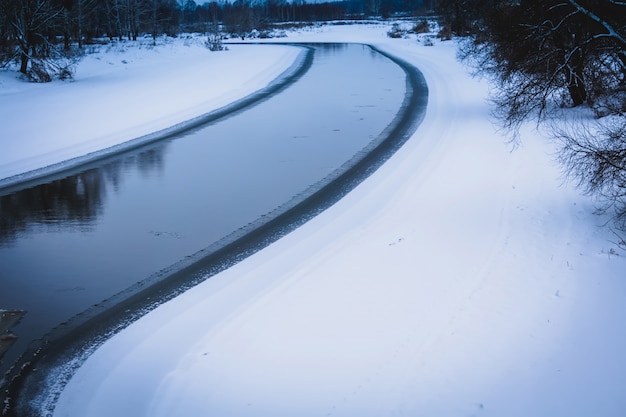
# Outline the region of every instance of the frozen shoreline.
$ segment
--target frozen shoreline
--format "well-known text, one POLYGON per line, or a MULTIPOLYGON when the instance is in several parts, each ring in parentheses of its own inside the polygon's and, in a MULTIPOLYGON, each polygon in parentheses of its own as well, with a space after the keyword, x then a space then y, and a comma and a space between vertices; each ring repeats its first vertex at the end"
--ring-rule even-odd
MULTIPOLYGON (((293 63, 264 86, 255 91, 250 92, 249 94, 223 106, 157 131, 135 138, 114 144, 104 149, 98 149, 86 154, 78 156, 5 178, 0 180, 0 188, 8 187, 26 182, 31 182, 64 171, 77 168, 98 160, 117 155, 184 132, 192 129, 199 125, 215 121, 252 104, 264 98, 287 85, 302 72, 306 71, 307 59, 307 50, 301 50, 299 54, 294 58, 293 63)), ((77 144, 75 148, 77 152, 82 145, 77 144)), ((266 79, 260 78, 259 83, 263 83, 266 79)), ((124 139, 121 135, 117 141, 124 139)), ((43 165, 49 163, 42 160, 43 165)))
POLYGON ((149 69, 140 64, 125 72, 131 72, 128 78, 119 74, 118 66, 129 65, 124 54, 117 52, 91 55, 84 59, 90 61, 117 60, 111 73, 99 74, 93 69, 94 62, 85 62, 86 69, 79 67, 75 82, 55 82, 48 85, 29 85, 16 79, 17 75, 6 71, 0 74, 0 107, 5 108, 2 124, 6 129, 6 137, 21 137, 19 144, 6 143, 6 151, 0 157, 0 189, 43 177, 142 146, 223 116, 280 87, 280 83, 288 81, 304 63, 305 53, 298 48, 282 47, 269 47, 263 55, 256 49, 252 53, 258 60, 258 66, 241 66, 234 73, 229 69, 255 48, 244 45, 232 45, 229 51, 212 53, 198 43, 199 39, 194 42, 179 48, 176 52, 166 50, 173 45, 161 45, 163 52, 179 55, 180 63, 158 56, 160 50, 142 49, 141 44, 131 45, 129 54, 136 60, 154 61, 149 69), (172 78, 185 78, 185 84, 159 91, 164 70, 172 78), (40 120, 34 125, 24 125, 22 113, 27 111, 38 112, 40 120), (56 111, 48 106, 60 100, 66 101, 66 108, 56 111), (207 73, 214 74, 212 79, 201 88, 202 76, 207 73), (188 101, 181 102, 176 96, 183 92, 188 101), (113 114, 108 107, 113 105, 120 107, 113 114), (82 114, 82 119, 75 120, 73 114, 82 114), (156 106, 155 112, 146 110, 156 106), (109 123, 111 117, 116 123, 109 123), (89 74, 90 69, 97 74, 89 74))

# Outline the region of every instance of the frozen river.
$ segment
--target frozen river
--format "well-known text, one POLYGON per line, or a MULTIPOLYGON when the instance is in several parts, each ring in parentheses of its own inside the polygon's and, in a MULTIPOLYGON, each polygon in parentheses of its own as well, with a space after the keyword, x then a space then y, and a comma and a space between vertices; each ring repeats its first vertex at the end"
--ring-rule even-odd
MULTIPOLYGON (((325 206, 323 202, 297 208, 359 164, 391 135, 395 141, 385 152, 393 152, 416 122, 415 95, 426 96, 426 90, 414 92, 406 69, 368 46, 353 44, 307 45, 313 58, 311 66, 296 82, 251 107, 195 129, 63 175, 20 189, 0 190, 0 309, 27 311, 13 331, 18 338, 2 360, 1 374, 29 347, 44 345, 38 340, 51 331, 62 335, 113 306, 145 295, 144 288, 157 286, 176 274, 179 278, 153 297, 158 302, 172 296, 175 285, 184 288, 257 249, 295 225, 325 206), (263 227, 277 219, 292 226, 263 231, 263 227), (257 239, 243 245, 240 238, 257 233, 257 239), (207 256, 222 256, 217 264, 206 263, 207 256), (219 254, 226 247, 231 255, 219 254)), ((358 176, 339 184, 332 193, 337 196, 352 186, 358 176)), ((369 169, 361 167, 361 178, 369 169)))

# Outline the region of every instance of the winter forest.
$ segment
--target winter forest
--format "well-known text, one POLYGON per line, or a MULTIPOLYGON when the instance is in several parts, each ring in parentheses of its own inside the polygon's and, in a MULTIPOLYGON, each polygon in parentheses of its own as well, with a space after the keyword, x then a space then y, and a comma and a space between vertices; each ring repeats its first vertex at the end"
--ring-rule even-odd
POLYGON ((52 75, 69 76, 69 67, 49 58, 58 57, 75 57, 85 45, 103 39, 135 40, 140 36, 175 35, 182 32, 214 32, 221 30, 242 38, 253 29, 264 30, 279 22, 309 22, 351 18, 362 19, 366 14, 388 16, 392 13, 403 12, 415 12, 422 3, 418 0, 385 0, 308 3, 304 1, 287 2, 283 0, 252 1, 246 0, 197 3, 193 0, 6 0, 0 7, 0 64, 17 59, 20 63, 20 71, 36 81, 45 81, 52 75))

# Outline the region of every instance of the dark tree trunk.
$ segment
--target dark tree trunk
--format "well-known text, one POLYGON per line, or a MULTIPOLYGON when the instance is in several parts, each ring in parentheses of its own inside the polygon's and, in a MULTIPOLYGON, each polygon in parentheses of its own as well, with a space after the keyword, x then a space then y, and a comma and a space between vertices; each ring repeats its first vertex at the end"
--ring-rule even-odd
POLYGON ((27 52, 22 51, 20 55, 20 63, 21 61, 20 68, 20 72, 24 74, 27 74, 28 63, 29 61, 29 57, 27 52))
POLYGON ((588 96, 584 79, 584 60, 581 52, 579 51, 571 58, 570 65, 566 67, 565 72, 568 79, 568 91, 572 100, 572 103, 574 107, 580 106, 586 102, 588 96))
POLYGON ((572 102, 573 106, 576 107, 581 105, 585 103, 587 99, 587 94, 586 90, 584 86, 581 82, 572 82, 568 85, 568 89, 572 102))
POLYGON ((71 30, 71 24, 69 15, 69 11, 68 9, 64 9, 63 14, 63 20, 64 22, 63 27, 64 49, 66 51, 70 50, 71 40, 70 32, 71 30))

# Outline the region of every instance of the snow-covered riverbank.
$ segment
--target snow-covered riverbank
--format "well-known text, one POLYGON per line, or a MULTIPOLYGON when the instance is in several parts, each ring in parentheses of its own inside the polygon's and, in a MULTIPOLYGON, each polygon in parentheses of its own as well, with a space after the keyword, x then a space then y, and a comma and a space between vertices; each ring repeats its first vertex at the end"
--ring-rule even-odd
MULTIPOLYGON (((622 331, 626 315, 626 255, 611 242, 615 236, 604 224, 607 219, 594 214, 593 202, 562 182, 558 167, 552 161, 553 146, 530 126, 522 131, 520 148, 512 150, 489 121, 488 85, 467 75, 465 68, 456 61, 454 43, 435 41, 431 47, 412 39, 388 39, 388 25, 326 27, 289 34, 289 41, 368 42, 419 67, 429 84, 428 114, 412 139, 386 164, 341 201, 288 236, 146 315, 104 344, 78 371, 60 397, 54 416, 323 416, 466 416, 622 416, 626 411, 626 355, 626 332, 622 331)), ((278 74, 286 56, 279 54, 265 62, 265 74, 278 74)), ((248 51, 233 59, 232 65, 259 68, 248 51)), ((149 111, 153 103, 148 100, 136 106, 149 111)), ((148 84, 159 77, 156 72, 142 80, 148 84)))
POLYGON ((96 53, 87 54, 78 65, 74 80, 44 84, 27 83, 19 79, 17 72, 0 71, 0 99, 3 151, 0 155, 0 181, 26 172, 43 168, 108 148, 145 135, 151 134, 202 115, 241 99, 264 87, 289 67, 300 53, 297 48, 272 47, 263 49, 234 44, 224 53, 212 53, 203 44, 202 37, 177 38, 160 38, 156 46, 151 45, 152 39, 138 42, 125 41, 96 47, 96 53))

